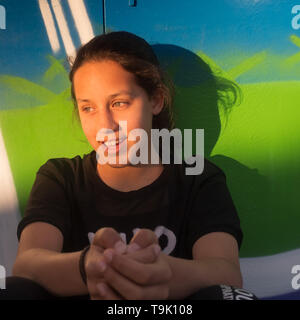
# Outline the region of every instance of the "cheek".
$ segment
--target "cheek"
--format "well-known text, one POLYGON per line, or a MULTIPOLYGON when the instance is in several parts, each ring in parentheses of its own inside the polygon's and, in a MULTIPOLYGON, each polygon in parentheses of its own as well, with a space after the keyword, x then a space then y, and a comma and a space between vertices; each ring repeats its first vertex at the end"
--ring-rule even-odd
POLYGON ((147 132, 152 126, 152 114, 148 106, 142 105, 139 109, 135 110, 135 112, 129 119, 128 123, 130 123, 133 129, 134 128, 141 128, 146 130, 147 132))
POLYGON ((147 117, 144 114, 143 116, 135 115, 136 116, 127 119, 127 128, 128 132, 135 129, 142 129, 149 133, 151 128, 152 128, 152 123, 151 118, 147 117))
POLYGON ((85 119, 81 119, 81 126, 84 133, 87 139, 92 145, 95 144, 96 136, 96 132, 94 127, 89 122, 84 120, 85 119))

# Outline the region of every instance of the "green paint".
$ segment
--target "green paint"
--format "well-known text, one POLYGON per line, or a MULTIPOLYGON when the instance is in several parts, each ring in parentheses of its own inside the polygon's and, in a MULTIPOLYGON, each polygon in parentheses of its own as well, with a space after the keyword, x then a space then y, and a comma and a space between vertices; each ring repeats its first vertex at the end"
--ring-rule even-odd
POLYGON ((56 98, 56 96, 54 93, 40 85, 32 82, 28 80, 18 77, 11 76, 7 75, 3 75, 1 76, 0 77, 0 84, 5 86, 10 89, 13 89, 15 93, 28 95, 29 96, 33 98, 37 99, 43 103, 49 102, 50 101, 56 98))
POLYGON ((243 60, 235 63, 232 60, 236 60, 232 56, 230 57, 231 61, 232 61, 230 64, 236 64, 233 66, 232 66, 224 71, 214 60, 210 58, 199 50, 196 54, 208 64, 211 68, 213 73, 231 80, 235 80, 242 75, 259 66, 264 63, 267 57, 267 52, 265 51, 260 52, 252 56, 248 57, 244 57, 243 60))
MULTIPOLYGON (((297 53, 285 59, 284 64, 287 68, 291 68, 295 65, 300 62, 300 53, 297 53)), ((290 38, 291 42, 297 46, 298 47, 300 47, 300 39, 299 37, 295 35, 291 35, 290 38)))
POLYGON ((195 54, 202 59, 205 63, 209 65, 211 69, 214 74, 228 78, 229 78, 228 74, 211 58, 205 54, 205 53, 201 51, 197 51, 195 54))
POLYGON ((273 254, 299 247, 300 243, 297 224, 299 213, 299 201, 298 191, 300 187, 300 174, 299 161, 300 155, 299 140, 300 130, 299 126, 300 110, 298 104, 300 88, 300 82, 259 83, 257 84, 241 85, 244 97, 243 102, 239 107, 232 110, 228 122, 227 128, 223 130, 211 154, 211 159, 223 168, 226 173, 231 191, 239 212, 245 234, 245 239, 241 253, 244 256, 253 256, 273 254))
MULTIPOLYGON (((0 124, 6 147, 19 201, 20 208, 23 215, 27 199, 39 167, 49 159, 57 157, 72 157, 78 154, 82 155, 90 151, 91 149, 79 125, 73 119, 73 106, 70 99, 70 87, 57 94, 43 86, 18 77, 6 76, 0 76, 0 83, 10 88, 15 94, 11 103, 22 106, 23 96, 35 99, 41 103, 34 107, 18 109, 13 109, 0 111, 0 124)), ((64 78, 66 73, 62 66, 59 68, 59 62, 53 58, 51 60, 52 64, 43 77, 49 81, 57 81, 58 78, 64 78)))
POLYGON ((267 53, 264 51, 254 55, 249 58, 248 58, 238 65, 231 69, 227 71, 228 74, 231 79, 236 79, 241 75, 243 74, 264 62, 267 56, 267 53))
POLYGON ((291 42, 297 46, 298 47, 300 47, 300 38, 299 37, 295 35, 291 35, 290 38, 291 42))
MULTIPOLYGON (((243 94, 243 99, 240 105, 230 110, 231 100, 230 91, 226 91, 226 82, 219 81, 220 90, 216 91, 210 82, 188 88, 178 87, 175 101, 176 123, 179 128, 205 128, 205 156, 221 167, 226 173, 227 181, 240 216, 245 237, 241 252, 242 257, 270 255, 300 247, 300 241, 298 228, 299 204, 300 175, 299 162, 300 155, 299 140, 299 126, 300 110, 298 106, 300 87, 300 81, 266 82, 247 84, 240 84, 243 94), (218 98, 223 95, 223 109, 218 98), (226 105, 231 112, 224 112, 226 105)), ((70 99, 70 88, 66 85, 67 75, 61 61, 49 58, 51 65, 41 79, 41 84, 37 84, 15 77, 1 76, 0 83, 8 87, 16 93, 11 102, 20 105, 25 96, 37 99, 35 107, 0 111, 0 123, 14 177, 21 209, 23 212, 37 169, 50 158, 59 157, 72 157, 78 154, 83 155, 91 150, 79 126, 72 122, 72 105, 70 99), (64 83, 63 90, 53 89, 56 83, 64 83)), ((271 61, 280 63, 281 72, 288 72, 282 58, 262 52, 237 63, 224 71, 214 60, 199 51, 198 56, 209 64, 213 72, 221 78, 239 78, 252 72, 266 72, 265 66, 271 61)))
MULTIPOLYGON (((178 88, 176 99, 177 124, 179 128, 205 128, 205 153, 206 157, 221 167, 226 174, 228 184, 241 219, 245 237, 241 252, 242 257, 270 255, 298 248, 300 244, 297 224, 299 212, 298 190, 300 189, 300 171, 298 158, 300 158, 299 139, 300 131, 298 123, 300 109, 298 105, 300 86, 300 81, 287 81, 285 82, 264 82, 248 84, 240 84, 243 95, 242 104, 233 108, 228 114, 224 113, 217 100, 220 93, 215 91, 210 84, 187 88, 178 88)), ((275 62, 283 62, 283 57, 267 55, 263 52, 241 62, 228 72, 221 69, 218 64, 204 54, 198 51, 197 55, 209 64, 214 74, 220 77, 230 77, 229 73, 238 77, 243 73, 248 73, 255 69, 263 69, 270 58, 275 62)), ((281 72, 288 72, 286 66, 280 65, 281 72)), ((225 89, 221 82, 220 87, 225 89)))
MULTIPOLYGON (((210 58, 208 59, 200 52, 196 53, 212 67, 212 71, 217 75, 221 75, 229 79, 237 81, 240 83, 257 83, 271 81, 277 81, 282 80, 287 81, 299 79, 300 67, 300 53, 298 52, 291 56, 279 54, 268 49, 256 54, 252 55, 247 52, 241 50, 237 47, 233 47, 216 53, 214 60, 210 58)), ((293 35, 289 38, 294 45, 299 46, 300 38, 297 36, 293 35)))
POLYGON ((55 80, 58 77, 62 78, 64 80, 68 83, 68 74, 66 70, 63 65, 66 61, 62 59, 63 60, 58 60, 54 58, 55 57, 49 55, 48 57, 47 55, 47 59, 50 65, 50 66, 43 76, 43 82, 48 84, 55 80))
POLYGON ((298 53, 290 57, 285 60, 285 63, 287 67, 293 67, 295 64, 300 63, 300 53, 298 53))

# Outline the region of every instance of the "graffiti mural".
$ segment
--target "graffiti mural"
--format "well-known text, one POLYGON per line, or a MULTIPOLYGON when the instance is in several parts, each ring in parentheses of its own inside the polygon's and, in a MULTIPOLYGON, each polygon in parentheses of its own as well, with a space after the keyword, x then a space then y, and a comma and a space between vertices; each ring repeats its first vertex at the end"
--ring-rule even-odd
POLYGON ((17 1, 2 1, 8 13, 7 28, 0 36, 1 54, 0 61, 0 158, 2 183, 0 189, 0 259, 2 264, 6 266, 9 275, 16 253, 17 244, 16 233, 17 222, 23 214, 27 199, 37 170, 47 159, 59 156, 73 156, 78 153, 83 154, 91 150, 73 115, 68 76, 69 59, 75 56, 77 46, 89 41, 96 33, 101 33, 101 6, 96 2, 90 0, 90 8, 83 0, 75 1, 39 0, 41 1, 27 1, 24 7, 17 1), (25 17, 22 22, 17 21, 21 14, 25 17), (93 14, 89 15, 88 8, 93 14))
POLYGON ((298 232, 300 173, 299 158, 300 154, 299 141, 300 132, 298 121, 300 114, 299 102, 300 88, 300 5, 284 0, 213 0, 208 3, 192 0, 184 3, 178 0, 150 1, 107 0, 104 11, 100 0, 30 0, 25 3, 14 0, 1 0, 1 7, 5 8, 5 28, 0 29, 0 160, 2 184, 0 190, 0 264, 8 266, 8 270, 16 249, 15 233, 17 221, 22 215, 37 170, 48 158, 69 157, 89 152, 90 148, 72 114, 68 77, 69 59, 75 56, 77 47, 103 31, 125 30, 140 35, 152 44, 162 64, 174 80, 176 91, 175 107, 176 115, 176 125, 180 128, 205 128, 205 156, 224 170, 229 187, 240 216, 244 233, 244 242, 241 249, 241 262, 245 288, 252 291, 262 298, 279 298, 300 296, 292 285, 294 266, 300 264, 300 240, 298 232))

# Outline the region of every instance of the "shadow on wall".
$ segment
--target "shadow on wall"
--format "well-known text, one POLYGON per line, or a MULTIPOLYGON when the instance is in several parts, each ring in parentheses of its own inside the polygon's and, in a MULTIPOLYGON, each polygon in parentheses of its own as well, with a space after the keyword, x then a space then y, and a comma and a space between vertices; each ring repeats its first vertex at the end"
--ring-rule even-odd
MULTIPOLYGON (((244 235, 244 241, 240 252, 241 257, 250 257, 265 256, 299 247, 298 227, 299 207, 298 193, 300 177, 299 166, 298 138, 299 134, 297 119, 298 109, 294 104, 298 96, 300 82, 273 83, 254 83, 241 85, 246 98, 241 109, 234 105, 238 100, 238 91, 235 83, 213 74, 209 65, 195 53, 174 45, 154 45, 153 47, 163 66, 171 75, 175 83, 175 112, 176 128, 205 129, 205 157, 222 168, 227 177, 228 185, 240 216, 244 235), (242 153, 241 147, 249 151, 243 159, 247 160, 249 155, 259 159, 267 169, 267 178, 235 159, 228 156, 227 149, 235 150, 233 154, 238 155, 242 153), (271 130, 267 136, 265 125, 271 125, 277 130, 271 130), (275 135, 281 125, 292 130, 280 130, 280 135, 275 135), (245 134, 239 136, 242 127, 245 134), (227 132, 230 138, 224 141, 227 132), (259 134, 252 135, 258 129, 259 134), (278 153, 273 153, 275 146, 278 153), (278 162, 278 155, 283 158, 278 162), (277 115, 277 123, 273 118, 277 115), (289 143, 292 137, 294 143, 289 143), (215 150, 221 150, 218 155, 215 150), (255 145, 260 142, 259 148, 255 145)), ((63 62, 53 57, 48 57, 47 72, 32 76, 38 79, 36 83, 13 75, 0 75, 0 126, 3 137, 0 141, 0 162, 4 159, 8 164, 0 191, 0 265, 3 261, 8 271, 12 261, 11 254, 16 252, 16 227, 19 214, 18 203, 22 216, 38 168, 50 158, 61 157, 72 157, 90 152, 91 148, 85 138, 80 127, 72 121, 73 107, 71 103, 67 69, 63 62), (9 166, 13 177, 8 178, 9 166)), ((265 279, 259 278, 249 290, 255 292, 258 284, 273 286, 273 277, 267 266, 264 270, 266 275, 265 279)), ((276 262, 281 275, 290 276, 290 270, 286 274, 286 268, 276 262)), ((261 272, 263 265, 258 265, 255 259, 253 269, 261 272)), ((280 258, 279 261, 290 263, 289 257, 280 258)), ((283 282, 289 285, 290 281, 281 276, 283 282)), ((271 293, 279 291, 274 289, 271 293)))
MULTIPOLYGON (((266 178, 258 174, 257 170, 250 169, 243 164, 222 154, 212 156, 212 152, 222 133, 226 128, 224 119, 230 115, 233 105, 238 99, 238 93, 236 85, 229 80, 213 75, 209 66, 197 55, 183 48, 172 45, 154 45, 153 47, 162 65, 170 74, 174 80, 176 92, 175 101, 175 116, 176 126, 181 129, 205 129, 205 157, 223 169, 227 177, 228 185, 240 216, 245 237, 240 256, 257 256, 266 245, 266 241, 273 242, 273 238, 269 236, 270 229, 268 219, 270 199, 270 186, 266 178)), ((37 83, 33 83, 28 80, 12 76, 0 76, 0 88, 13 90, 13 94, 9 94, 10 101, 7 100, 7 109, 0 112, 0 123, 17 192, 21 214, 23 213, 35 175, 39 167, 50 158, 61 157, 72 157, 78 154, 82 155, 90 151, 90 147, 82 133, 81 129, 72 122, 72 107, 66 69, 63 65, 63 61, 58 61, 53 57, 49 57, 50 66, 44 74, 38 76, 42 79, 37 83), (23 157, 16 157, 20 153, 23 157), (47 144, 44 143, 47 136, 47 144)), ((193 147, 195 152, 195 140, 193 147)))
MULTIPOLYGON (((213 149, 217 142, 221 134, 222 130, 226 130, 227 122, 226 120, 230 117, 230 113, 241 97, 241 93, 239 87, 233 82, 229 80, 213 74, 208 64, 196 54, 183 48, 173 45, 152 45, 155 51, 163 68, 169 73, 175 85, 175 125, 182 130, 185 128, 194 129, 204 129, 205 136, 204 145, 204 152, 206 158, 221 168, 225 172, 227 179, 227 183, 238 211, 244 233, 244 244, 251 248, 251 236, 256 234, 255 229, 251 229, 255 225, 263 227, 267 227, 264 215, 264 209, 267 205, 267 198, 264 193, 270 188, 269 180, 258 173, 257 169, 251 169, 236 160, 223 155, 217 155, 211 156, 213 149), (245 225, 245 221, 254 221, 250 226, 245 225), (220 114, 225 116, 221 122, 220 114), (252 213, 252 217, 246 216, 252 213)), ((193 141, 193 152, 195 152, 195 141, 193 141)), ((243 246, 242 244, 241 256, 243 252, 243 246)))

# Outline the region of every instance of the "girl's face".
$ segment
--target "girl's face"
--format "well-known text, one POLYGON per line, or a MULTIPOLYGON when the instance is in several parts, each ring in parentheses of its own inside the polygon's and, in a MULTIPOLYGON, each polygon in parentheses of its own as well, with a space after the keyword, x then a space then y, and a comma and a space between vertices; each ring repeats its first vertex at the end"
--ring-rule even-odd
MULTIPOLYGON (((151 137, 152 119, 153 115, 159 114, 163 106, 163 97, 159 94, 154 97, 149 98, 145 90, 136 84, 133 74, 126 71, 121 65, 114 61, 110 60, 105 60, 98 62, 85 62, 75 73, 73 81, 78 110, 82 128, 89 142, 96 152, 102 142, 96 141, 96 136, 100 129, 111 129, 115 134, 117 142, 119 138, 119 121, 127 121, 127 132, 122 132, 122 139, 126 137, 127 143, 127 151, 137 142, 128 140, 128 135, 131 130, 138 128, 144 129, 147 133, 149 138, 151 137)), ((118 150, 117 148, 116 158, 118 164, 118 150)), ((105 137, 105 141, 111 138, 105 137)), ((119 167, 125 165, 116 165, 119 167)))

